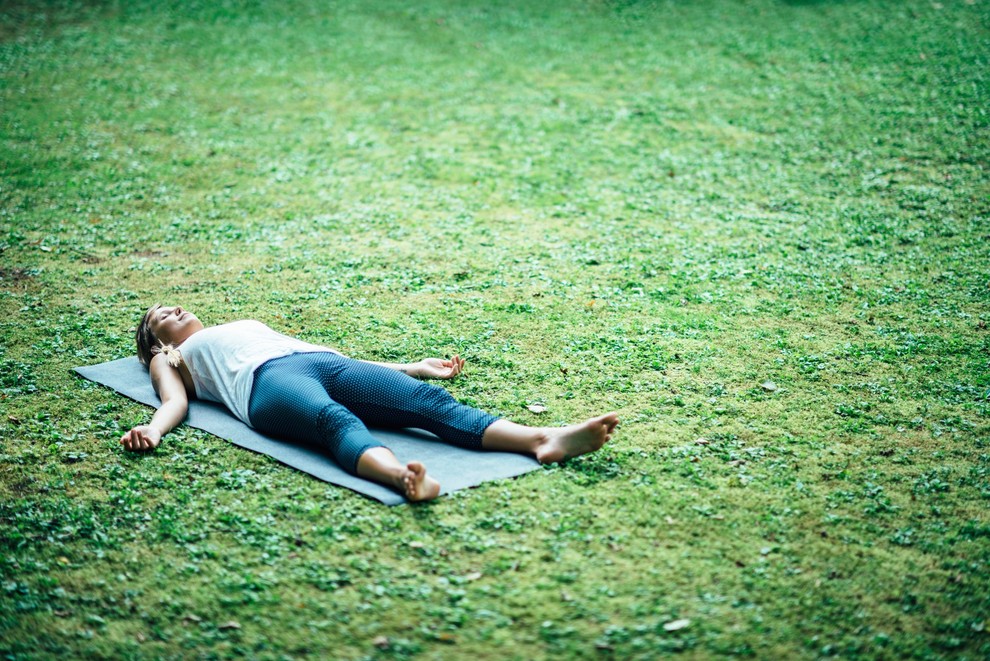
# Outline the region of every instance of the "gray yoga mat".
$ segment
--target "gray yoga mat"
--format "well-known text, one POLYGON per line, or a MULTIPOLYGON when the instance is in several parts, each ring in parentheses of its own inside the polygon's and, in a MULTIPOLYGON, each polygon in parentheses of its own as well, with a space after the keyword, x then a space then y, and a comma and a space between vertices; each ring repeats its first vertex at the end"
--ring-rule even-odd
MULTIPOLYGON (((328 455, 306 446, 277 440, 260 433, 238 420, 222 405, 194 399, 190 404, 186 424, 228 440, 236 445, 270 456, 285 464, 325 481, 348 488, 388 505, 395 505, 407 502, 404 497, 385 487, 347 473, 328 455)), ((535 459, 514 453, 473 451, 446 444, 428 432, 410 429, 396 430, 372 429, 372 433, 394 452, 400 461, 419 460, 427 466, 430 474, 440 482, 443 494, 474 486, 486 481, 513 477, 536 469, 540 465, 535 459)), ((81 376, 106 386, 136 401, 154 407, 160 406, 160 401, 152 386, 147 372, 134 356, 96 365, 74 368, 81 376)))

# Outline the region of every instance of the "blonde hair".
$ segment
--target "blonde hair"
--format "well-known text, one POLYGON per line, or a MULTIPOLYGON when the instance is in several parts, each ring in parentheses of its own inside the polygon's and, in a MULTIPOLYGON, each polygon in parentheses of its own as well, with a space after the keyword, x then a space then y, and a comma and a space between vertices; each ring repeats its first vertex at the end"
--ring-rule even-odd
POLYGON ((160 303, 156 303, 147 310, 136 330, 135 339, 139 361, 147 368, 156 354, 163 353, 169 365, 177 368, 182 361, 180 352, 171 344, 165 344, 155 335, 151 328, 150 323, 153 313, 162 307, 160 303))

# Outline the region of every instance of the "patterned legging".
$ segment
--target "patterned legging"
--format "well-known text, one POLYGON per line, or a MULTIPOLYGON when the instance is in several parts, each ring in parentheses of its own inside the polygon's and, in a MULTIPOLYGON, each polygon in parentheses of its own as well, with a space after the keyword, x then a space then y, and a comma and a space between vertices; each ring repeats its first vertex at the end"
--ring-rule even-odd
POLYGON ((422 382, 396 370, 348 358, 329 352, 293 354, 268 361, 256 370, 249 408, 251 424, 260 431, 290 440, 312 444, 327 450, 345 470, 355 474, 360 456, 369 449, 384 446, 370 434, 366 426, 398 428, 409 427, 424 429, 435 434, 445 441, 465 448, 480 449, 483 431, 498 418, 489 414, 459 403, 443 388, 422 382))

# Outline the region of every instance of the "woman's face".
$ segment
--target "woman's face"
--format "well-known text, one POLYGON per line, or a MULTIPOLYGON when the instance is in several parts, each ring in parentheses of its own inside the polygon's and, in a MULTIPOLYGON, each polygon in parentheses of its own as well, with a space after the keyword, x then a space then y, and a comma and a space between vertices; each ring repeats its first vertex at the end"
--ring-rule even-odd
POLYGON ((166 344, 179 345, 194 333, 205 328, 194 314, 178 306, 159 306, 151 311, 148 323, 150 328, 156 337, 166 344))

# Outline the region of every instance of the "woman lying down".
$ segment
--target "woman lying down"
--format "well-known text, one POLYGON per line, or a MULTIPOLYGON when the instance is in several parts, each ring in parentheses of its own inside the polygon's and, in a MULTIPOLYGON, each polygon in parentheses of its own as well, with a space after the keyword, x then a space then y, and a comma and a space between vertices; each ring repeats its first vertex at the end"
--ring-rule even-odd
POLYGON ((411 427, 427 430, 446 442, 474 450, 509 451, 533 456, 542 463, 558 462, 600 449, 611 437, 619 421, 614 411, 566 427, 529 427, 511 422, 457 402, 445 389, 417 379, 452 379, 462 371, 465 361, 458 356, 448 359, 429 358, 410 364, 375 363, 348 358, 334 350, 280 334, 260 322, 249 319, 206 328, 195 315, 179 306, 154 305, 146 312, 135 334, 139 360, 148 368, 152 383, 162 402, 149 423, 131 428, 120 440, 127 450, 146 451, 158 447, 163 436, 180 424, 186 416, 189 399, 199 398, 224 404, 239 420, 266 434, 325 448, 346 471, 393 488, 412 501, 435 499, 441 487, 420 461, 399 462, 392 452, 372 436, 365 425, 394 428, 411 427))

